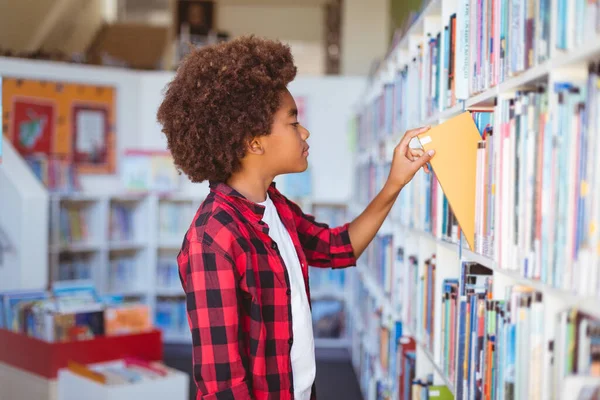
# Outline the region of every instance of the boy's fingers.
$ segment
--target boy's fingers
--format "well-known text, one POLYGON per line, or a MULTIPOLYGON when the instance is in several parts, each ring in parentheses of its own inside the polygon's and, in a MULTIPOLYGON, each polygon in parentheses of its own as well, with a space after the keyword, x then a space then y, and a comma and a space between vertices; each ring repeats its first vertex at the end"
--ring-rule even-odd
POLYGON ((416 171, 417 170, 422 167, 425 167, 427 171, 428 169, 426 165, 431 159, 434 156, 435 152, 433 149, 427 152, 422 156, 415 160, 416 167, 416 171))
POLYGON ((424 126, 426 127, 422 127, 415 129, 410 130, 406 132, 404 136, 401 140, 398 146, 399 148, 404 149, 408 148, 410 141, 417 136, 422 133, 425 132, 430 129, 430 126, 424 126))

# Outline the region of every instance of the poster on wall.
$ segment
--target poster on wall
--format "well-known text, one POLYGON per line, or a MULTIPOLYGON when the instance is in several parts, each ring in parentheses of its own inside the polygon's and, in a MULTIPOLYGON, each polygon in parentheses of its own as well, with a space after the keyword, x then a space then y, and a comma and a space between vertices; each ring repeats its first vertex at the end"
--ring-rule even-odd
POLYGON ((49 161, 56 159, 72 164, 78 173, 97 174, 110 174, 115 172, 115 88, 104 86, 12 78, 4 78, 2 88, 2 113, 4 133, 23 157, 45 158, 49 161))
POLYGON ((122 159, 121 178, 124 189, 131 192, 154 192, 163 193, 177 190, 180 188, 181 176, 175 167, 171 154, 167 151, 126 150, 122 159))

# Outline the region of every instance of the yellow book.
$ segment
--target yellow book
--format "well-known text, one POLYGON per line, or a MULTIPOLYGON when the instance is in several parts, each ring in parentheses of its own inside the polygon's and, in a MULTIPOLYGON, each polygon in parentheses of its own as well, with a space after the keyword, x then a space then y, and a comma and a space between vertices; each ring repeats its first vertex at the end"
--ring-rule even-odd
POLYGON ((443 191, 448 199, 449 204, 456 217, 471 250, 474 250, 475 212, 476 166, 478 144, 481 140, 481 136, 469 112, 465 112, 419 135, 418 139, 425 151, 435 150, 435 154, 430 163, 443 191))

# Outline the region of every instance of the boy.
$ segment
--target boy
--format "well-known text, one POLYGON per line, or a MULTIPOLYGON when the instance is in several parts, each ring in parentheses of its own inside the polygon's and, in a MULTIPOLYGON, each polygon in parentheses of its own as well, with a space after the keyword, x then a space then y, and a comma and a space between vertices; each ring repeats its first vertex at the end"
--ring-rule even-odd
POLYGON ((308 166, 309 147, 306 141, 310 134, 297 119, 297 110, 294 100, 286 87, 295 77, 296 71, 289 48, 283 44, 252 37, 244 37, 194 51, 182 62, 175 77, 168 87, 157 115, 176 165, 194 182, 210 181, 211 192, 200 207, 185 237, 178 259, 181 282, 186 293, 188 318, 193 340, 194 377, 198 390, 197 399, 236 400, 305 400, 314 399, 315 361, 307 266, 341 268, 353 265, 377 232, 402 188, 433 155, 408 148, 409 141, 427 128, 409 131, 396 148, 391 170, 385 186, 363 213, 352 222, 336 229, 318 223, 280 193, 272 182, 277 175, 304 171, 308 166))

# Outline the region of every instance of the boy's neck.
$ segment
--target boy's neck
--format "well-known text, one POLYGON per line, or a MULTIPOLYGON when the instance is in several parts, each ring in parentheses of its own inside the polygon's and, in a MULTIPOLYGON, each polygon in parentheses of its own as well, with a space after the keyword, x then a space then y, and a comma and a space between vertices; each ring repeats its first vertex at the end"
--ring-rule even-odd
POLYGON ((258 174, 252 174, 242 171, 234 174, 228 179, 226 183, 249 200, 256 203, 261 203, 265 201, 269 187, 273 180, 273 177, 265 177, 258 174))

